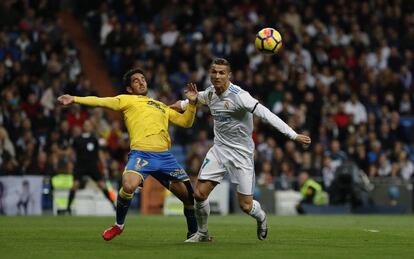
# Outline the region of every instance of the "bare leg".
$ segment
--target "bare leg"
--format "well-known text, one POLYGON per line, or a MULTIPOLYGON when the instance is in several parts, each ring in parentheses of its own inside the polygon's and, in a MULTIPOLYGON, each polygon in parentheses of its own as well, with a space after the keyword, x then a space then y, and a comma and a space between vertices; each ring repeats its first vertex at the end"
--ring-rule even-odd
POLYGON ((256 219, 257 223, 257 235, 260 240, 262 240, 266 239, 267 235, 267 225, 266 214, 261 207, 259 202, 255 200, 253 200, 253 196, 251 195, 243 195, 245 194, 238 193, 238 197, 240 208, 247 214, 256 219))

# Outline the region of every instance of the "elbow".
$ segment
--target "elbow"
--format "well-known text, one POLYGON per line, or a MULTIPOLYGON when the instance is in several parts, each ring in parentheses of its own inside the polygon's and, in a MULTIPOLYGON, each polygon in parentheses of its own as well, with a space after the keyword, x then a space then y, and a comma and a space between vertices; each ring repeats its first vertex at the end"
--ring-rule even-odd
POLYGON ((194 120, 190 120, 192 121, 189 121, 184 124, 184 128, 191 128, 193 126, 194 120))
POLYGON ((191 123, 187 123, 182 126, 185 128, 191 128, 193 124, 193 122, 189 122, 191 123))

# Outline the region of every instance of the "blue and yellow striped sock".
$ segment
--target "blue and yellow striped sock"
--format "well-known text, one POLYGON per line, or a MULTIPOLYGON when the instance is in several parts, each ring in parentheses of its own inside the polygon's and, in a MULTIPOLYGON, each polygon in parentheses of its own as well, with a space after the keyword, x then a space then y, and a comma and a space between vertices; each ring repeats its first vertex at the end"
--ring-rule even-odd
POLYGON ((134 194, 132 193, 127 193, 121 188, 118 195, 117 199, 116 214, 116 223, 119 225, 123 225, 125 221, 126 215, 128 211, 130 205, 134 194))

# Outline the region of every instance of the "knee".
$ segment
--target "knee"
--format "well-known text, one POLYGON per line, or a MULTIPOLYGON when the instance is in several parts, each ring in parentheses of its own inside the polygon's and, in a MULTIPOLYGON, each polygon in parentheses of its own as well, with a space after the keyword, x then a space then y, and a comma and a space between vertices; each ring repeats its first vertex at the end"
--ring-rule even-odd
POLYGON ((136 188, 139 187, 134 184, 130 182, 124 181, 122 187, 124 191, 124 192, 129 193, 134 193, 136 188))
POLYGON ((203 193, 198 190, 194 190, 196 191, 193 194, 194 198, 196 201, 201 202, 207 200, 208 197, 209 196, 203 193))
POLYGON ((247 214, 249 214, 252 209, 252 205, 254 204, 247 202, 240 202, 240 209, 247 214))
POLYGON ((183 194, 185 195, 181 194, 177 195, 176 193, 176 196, 183 202, 184 206, 188 207, 189 206, 194 206, 194 197, 193 193, 187 192, 189 193, 183 194))

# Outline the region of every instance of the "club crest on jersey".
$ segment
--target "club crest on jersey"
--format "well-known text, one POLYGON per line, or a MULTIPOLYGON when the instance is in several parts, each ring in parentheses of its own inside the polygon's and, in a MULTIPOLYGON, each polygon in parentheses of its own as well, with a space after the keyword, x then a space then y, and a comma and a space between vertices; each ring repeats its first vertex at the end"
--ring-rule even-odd
POLYGON ((229 109, 229 105, 230 106, 228 101, 225 101, 224 104, 225 109, 229 109))

